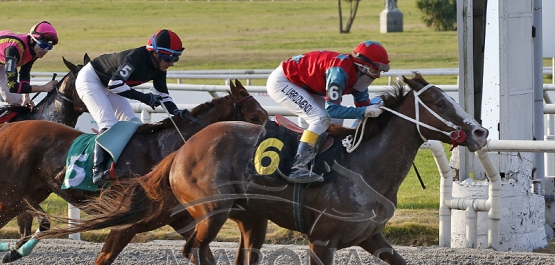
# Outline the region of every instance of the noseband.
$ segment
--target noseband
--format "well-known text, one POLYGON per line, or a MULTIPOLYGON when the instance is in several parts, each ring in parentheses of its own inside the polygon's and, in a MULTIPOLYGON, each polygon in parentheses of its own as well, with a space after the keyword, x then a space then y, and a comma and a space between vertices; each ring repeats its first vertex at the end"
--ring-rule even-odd
POLYGON ((415 119, 409 117, 405 115, 383 106, 381 108, 390 112, 404 119, 412 122, 416 124, 417 130, 420 136, 425 143, 427 140, 422 134, 420 130, 420 126, 424 127, 431 130, 442 133, 450 137, 452 142, 453 148, 462 143, 466 140, 466 135, 460 126, 456 126, 451 122, 446 120, 440 116, 426 105, 418 96, 434 85, 432 84, 428 84, 417 92, 413 91, 415 102, 415 119), (420 120, 419 105, 421 105, 429 112, 435 117, 447 126, 454 129, 453 131, 449 132, 441 130, 427 124, 421 122, 420 120))

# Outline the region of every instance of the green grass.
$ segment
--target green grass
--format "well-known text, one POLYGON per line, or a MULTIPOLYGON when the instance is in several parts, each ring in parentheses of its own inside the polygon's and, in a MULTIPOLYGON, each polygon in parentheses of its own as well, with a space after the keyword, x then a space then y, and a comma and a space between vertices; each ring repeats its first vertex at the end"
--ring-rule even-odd
MULTIPOLYGON (((425 27, 414 0, 398 0, 398 6, 404 15, 404 32, 383 34, 379 32, 379 15, 384 7, 382 0, 361 1, 357 15, 350 34, 340 34, 336 0, 301 1, 234 1, 102 1, 46 1, 0 2, 3 15, 1 28, 19 32, 27 32, 32 25, 42 20, 49 20, 59 32, 60 43, 42 59, 35 63, 33 71, 67 71, 61 60, 62 55, 72 62, 80 62, 85 52, 93 58, 101 54, 115 52, 144 45, 150 36, 159 29, 168 28, 179 34, 186 48, 183 58, 170 70, 233 69, 272 69, 288 57, 313 50, 327 49, 342 52, 350 52, 357 43, 369 39, 380 41, 389 52, 392 69, 450 68, 458 66, 457 32, 436 32, 425 27), (26 13, 20 17, 21 10, 26 13)), ((415 162, 427 188, 423 191, 413 169, 409 174, 399 190, 399 209, 384 232, 394 243, 409 244, 433 244, 437 238, 437 212, 439 201, 439 175, 430 151, 421 150, 415 162), (427 240, 422 239, 421 234, 427 234, 427 240)), ((303 242, 303 236, 270 226, 269 242, 303 242)), ((54 195, 41 205, 51 214, 65 216, 67 203, 54 195)), ((156 233, 145 233, 135 238, 137 242, 158 238, 177 238, 167 226, 156 233)), ((226 224, 218 239, 237 241, 237 232, 235 224, 226 224)), ((429 82, 439 84, 456 84, 456 77, 427 77, 429 82)), ((95 233, 85 233, 83 238, 95 241, 102 240, 106 234, 106 230, 95 233)), ((16 234, 13 220, 3 231, 6 238, 16 234)), ((257 80, 252 84, 263 85, 265 80, 257 80)), ((383 78, 374 84, 385 84, 387 79, 383 78)))

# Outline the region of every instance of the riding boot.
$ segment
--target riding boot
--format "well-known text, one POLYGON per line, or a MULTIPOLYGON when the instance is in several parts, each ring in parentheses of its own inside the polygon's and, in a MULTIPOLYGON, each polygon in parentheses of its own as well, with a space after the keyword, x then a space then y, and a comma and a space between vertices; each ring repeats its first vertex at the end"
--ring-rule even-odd
POLYGON ((308 169, 308 164, 314 159, 320 147, 324 141, 327 136, 326 132, 320 135, 314 134, 314 133, 309 131, 305 131, 302 138, 305 138, 305 133, 312 134, 317 137, 316 142, 313 146, 306 142, 301 140, 298 147, 297 153, 295 156, 291 174, 286 178, 288 181, 296 183, 302 183, 319 182, 323 181, 323 177, 313 172, 312 173, 312 168, 308 169))
MULTIPOLYGON (((98 186, 102 186, 105 182, 105 181, 109 179, 109 173, 106 169, 109 158, 108 154, 99 144, 95 142, 93 161, 93 183, 98 186)), ((104 132, 107 129, 103 129, 100 133, 104 132)))

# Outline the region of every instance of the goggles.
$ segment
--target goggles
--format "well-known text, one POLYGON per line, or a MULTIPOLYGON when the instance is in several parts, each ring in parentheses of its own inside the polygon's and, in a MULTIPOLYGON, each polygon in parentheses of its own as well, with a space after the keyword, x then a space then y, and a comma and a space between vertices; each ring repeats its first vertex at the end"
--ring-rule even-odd
POLYGON ((355 62, 355 64, 363 69, 362 71, 363 73, 368 75, 373 78, 377 78, 380 77, 381 73, 389 71, 389 65, 387 64, 372 62, 371 64, 372 66, 365 65, 358 63, 355 62))
POLYGON ((40 37, 36 38, 32 35, 31 34, 32 39, 36 42, 39 47, 44 50, 52 50, 53 46, 57 44, 58 43, 58 39, 57 37, 50 34, 46 34, 34 32, 33 34, 38 34, 39 36, 40 37))
POLYGON ((170 55, 166 54, 159 53, 159 55, 162 57, 160 58, 166 62, 170 62, 174 63, 179 61, 179 55, 171 53, 170 55))
POLYGON ((43 50, 52 50, 53 46, 53 45, 47 42, 39 40, 35 40, 38 46, 43 50))

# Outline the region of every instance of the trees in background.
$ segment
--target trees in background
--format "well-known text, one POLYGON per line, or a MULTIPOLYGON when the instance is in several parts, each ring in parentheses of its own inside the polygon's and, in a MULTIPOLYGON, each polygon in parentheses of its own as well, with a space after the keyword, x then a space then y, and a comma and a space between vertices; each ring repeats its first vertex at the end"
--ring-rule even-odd
POLYGON ((425 22, 428 27, 432 27, 437 31, 452 31, 457 29, 457 21, 456 4, 456 0, 416 0, 417 7, 423 14, 422 20, 425 22))
POLYGON ((356 13, 358 9, 359 1, 361 0, 338 0, 339 17, 340 27, 340 33, 349 33, 352 25, 356 16, 356 13), (348 3, 350 7, 349 17, 344 29, 343 26, 342 6, 341 3, 343 1, 349 2, 348 3))

